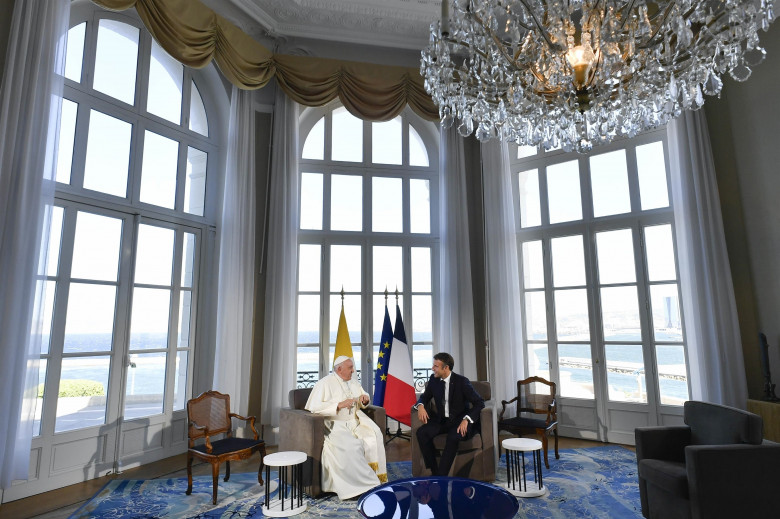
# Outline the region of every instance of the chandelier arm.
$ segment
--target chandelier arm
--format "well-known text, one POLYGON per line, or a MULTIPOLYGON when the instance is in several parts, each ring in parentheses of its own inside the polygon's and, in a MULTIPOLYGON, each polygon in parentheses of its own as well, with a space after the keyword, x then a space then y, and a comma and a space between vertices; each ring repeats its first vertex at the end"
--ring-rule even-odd
POLYGON ((632 11, 635 3, 635 0, 631 0, 629 4, 620 11, 626 12, 626 16, 624 16, 618 29, 618 32, 622 31, 629 18, 628 14, 632 11))
MULTIPOLYGON (((674 2, 670 2, 664 11, 663 16, 660 22, 646 43, 637 45, 638 48, 642 49, 646 49, 652 47, 660 42, 655 40, 659 38, 659 34, 662 28, 666 22, 672 11, 673 5, 674 7, 674 2)), ((692 9, 682 17, 686 18, 693 13, 693 9, 692 9)))
POLYGON ((519 0, 531 17, 533 21, 539 32, 551 50, 561 50, 560 47, 553 43, 549 37, 543 25, 539 21, 535 13, 526 0, 519 0))

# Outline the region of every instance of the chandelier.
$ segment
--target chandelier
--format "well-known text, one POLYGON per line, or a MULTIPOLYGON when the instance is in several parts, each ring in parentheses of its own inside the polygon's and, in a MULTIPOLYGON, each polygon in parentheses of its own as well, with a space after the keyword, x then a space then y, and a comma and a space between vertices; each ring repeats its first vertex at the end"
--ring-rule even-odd
POLYGON ((748 80, 752 67, 764 60, 765 50, 759 46, 758 29, 767 30, 774 19, 773 0, 442 0, 442 20, 431 25, 429 46, 422 51, 421 70, 426 89, 439 109, 442 126, 449 127, 458 118, 458 132, 465 137, 475 132, 481 142, 495 137, 525 145, 585 151, 619 136, 631 137, 664 124, 687 109, 699 109, 704 103, 703 94, 719 95, 722 85, 721 75, 727 73, 738 82, 748 80))

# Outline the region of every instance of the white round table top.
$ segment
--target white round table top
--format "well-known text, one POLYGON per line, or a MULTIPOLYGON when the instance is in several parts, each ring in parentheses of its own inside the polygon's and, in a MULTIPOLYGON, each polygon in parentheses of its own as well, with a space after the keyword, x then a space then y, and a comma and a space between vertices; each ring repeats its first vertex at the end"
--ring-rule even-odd
POLYGON ((509 438, 502 441, 502 445, 505 450, 518 451, 522 451, 524 452, 540 450, 542 447, 542 442, 538 440, 529 438, 509 438))
POLYGON ((296 465, 305 462, 307 458, 306 453, 299 451, 282 451, 267 455, 262 460, 265 465, 275 467, 296 465))

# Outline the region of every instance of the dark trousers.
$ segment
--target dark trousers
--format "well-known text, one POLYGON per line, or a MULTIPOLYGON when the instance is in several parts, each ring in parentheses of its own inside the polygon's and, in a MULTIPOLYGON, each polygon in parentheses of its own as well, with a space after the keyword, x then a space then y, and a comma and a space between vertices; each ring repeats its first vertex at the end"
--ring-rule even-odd
POLYGON ((462 416, 440 420, 434 416, 429 419, 428 423, 420 426, 416 433, 425 464, 432 472, 433 476, 447 476, 449 472, 457 452, 459 442, 471 438, 475 433, 474 424, 469 423, 465 438, 456 431, 462 420, 462 416), (437 463, 436 455, 437 453, 434 444, 434 438, 440 434, 447 434, 446 442, 440 459, 437 463))

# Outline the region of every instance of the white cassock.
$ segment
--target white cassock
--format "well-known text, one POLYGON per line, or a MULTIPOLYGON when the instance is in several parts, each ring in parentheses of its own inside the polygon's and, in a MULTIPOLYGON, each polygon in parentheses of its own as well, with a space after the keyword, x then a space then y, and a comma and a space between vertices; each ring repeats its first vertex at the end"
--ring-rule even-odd
POLYGON ((326 492, 334 492, 338 494, 339 499, 348 499, 359 495, 387 480, 386 462, 382 431, 365 413, 354 407, 337 410, 338 403, 350 398, 359 399, 361 395, 368 395, 356 380, 344 381, 336 373, 332 373, 316 383, 305 406, 310 412, 325 415, 326 436, 324 442, 321 460, 322 470, 322 490, 326 492))

